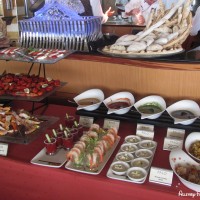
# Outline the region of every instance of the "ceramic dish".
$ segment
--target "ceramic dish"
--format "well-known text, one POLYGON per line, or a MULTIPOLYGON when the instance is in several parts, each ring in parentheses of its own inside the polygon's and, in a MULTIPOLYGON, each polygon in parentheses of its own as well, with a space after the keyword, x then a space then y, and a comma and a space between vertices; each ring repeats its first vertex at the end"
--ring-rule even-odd
POLYGON ((115 161, 117 162, 113 162, 111 165, 111 169, 114 174, 119 175, 125 175, 127 171, 130 167, 128 163, 120 161, 115 161))
POLYGON ((88 111, 92 111, 97 109, 103 101, 104 99, 104 94, 102 90, 98 89, 91 89, 89 90, 88 90, 80 94, 74 98, 74 100, 77 104, 78 105, 77 110, 83 109, 88 111), (84 104, 83 102, 84 100, 84 104))
POLYGON ((151 150, 147 149, 140 149, 135 152, 136 157, 140 158, 144 158, 149 159, 153 156, 153 152, 151 150))
POLYGON ((192 190, 197 191, 195 192, 200 192, 200 185, 198 184, 193 183, 189 181, 188 181, 180 176, 176 171, 177 166, 182 166, 188 168, 192 166, 196 168, 198 170, 200 170, 200 168, 199 163, 196 162, 182 150, 180 149, 173 149, 170 153, 169 157, 169 161, 172 169, 182 183, 187 187, 192 190))
POLYGON ((140 182, 144 181, 147 175, 147 171, 144 169, 140 167, 132 167, 127 170, 127 175, 129 179, 136 182, 140 182))
POLYGON ((150 163, 147 159, 143 158, 134 158, 136 159, 132 160, 130 165, 132 166, 130 167, 140 167, 146 169, 149 167, 150 163))
POLYGON ((58 149, 55 155, 47 155, 46 152, 46 148, 43 148, 31 161, 32 164, 43 166, 55 168, 60 168, 67 160, 66 156, 67 152, 66 150, 62 149, 58 149))
POLYGON ((125 141, 126 143, 137 144, 141 141, 141 137, 134 135, 129 135, 125 137, 125 141))
POLYGON ((128 112, 134 104, 135 103, 135 99, 133 95, 129 92, 119 92, 105 99, 103 102, 107 108, 108 109, 107 114, 115 113, 116 114, 124 114, 128 112), (111 105, 112 103, 112 107, 111 109, 111 105), (123 103, 124 105, 124 106, 122 105, 123 103), (115 103, 115 107, 114 105, 115 103))
POLYGON ((118 154, 117 152, 116 159, 116 160, 125 162, 130 163, 132 159, 133 161, 134 157, 131 153, 123 152, 119 152, 118 154))
POLYGON ((200 115, 200 110, 199 105, 195 102, 191 100, 182 100, 173 104, 166 109, 166 110, 170 116, 174 119, 174 124, 179 124, 188 125, 193 123, 200 115), (179 115, 181 116, 181 118, 179 117, 174 117, 176 116, 172 114, 178 111, 183 113, 179 115), (188 116, 188 118, 183 118, 184 114, 186 117, 187 112, 194 114, 192 116, 188 116))
POLYGON ((156 142, 151 140, 142 140, 142 141, 138 143, 140 144, 138 144, 141 149, 151 149, 155 148, 156 144, 156 142))
POLYGON ((130 153, 134 153, 137 149, 138 151, 138 147, 134 144, 129 143, 125 143, 121 145, 121 151, 130 153))
POLYGON ((185 148, 188 154, 192 157, 199 162, 200 162, 200 132, 194 132, 190 133, 187 137, 185 141, 185 148), (195 144, 194 143, 196 143, 195 146, 197 146, 195 147, 199 149, 197 150, 195 150, 195 153, 192 153, 194 150, 194 148, 191 149, 191 146, 195 144), (197 145, 197 141, 198 143, 197 145))
POLYGON ((152 96, 148 96, 138 101, 134 104, 135 109, 141 114, 141 119, 147 119, 145 118, 151 119, 155 119, 161 116, 161 114, 165 111, 166 107, 166 103, 164 99, 160 96, 156 95, 150 95, 152 96), (146 107, 145 112, 144 110, 144 106, 146 107))

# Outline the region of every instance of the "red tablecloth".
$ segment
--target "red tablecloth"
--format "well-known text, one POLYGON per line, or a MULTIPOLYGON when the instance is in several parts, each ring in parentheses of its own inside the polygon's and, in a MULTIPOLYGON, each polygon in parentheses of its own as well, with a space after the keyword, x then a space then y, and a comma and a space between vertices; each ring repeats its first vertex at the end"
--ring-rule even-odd
MULTIPOLYGON (((45 200, 66 199, 70 200, 77 199, 85 199, 87 198, 96 200, 100 199, 119 200, 124 199, 129 200, 138 199, 154 199, 159 198, 163 200, 171 200, 180 198, 179 193, 181 191, 186 195, 194 194, 195 198, 199 198, 196 193, 185 187, 174 174, 172 186, 167 186, 151 183, 147 180, 144 184, 137 184, 115 180, 106 177, 106 174, 113 159, 119 149, 119 144, 103 170, 99 175, 91 175, 70 171, 64 168, 64 166, 58 169, 34 165, 30 163, 31 159, 44 147, 43 143, 44 137, 44 133, 34 141, 27 145, 10 143, 7 157, 0 157, 0 199, 5 200, 15 199, 24 200, 45 200)), ((166 128, 161 128, 155 127, 155 140, 159 143, 151 166, 170 169, 169 160, 169 152, 162 150, 164 138, 166 134, 166 128)), ((75 108, 71 107, 55 105, 48 105, 48 107, 44 107, 36 111, 35 113, 50 116, 55 116, 60 118, 60 120, 49 128, 45 133, 51 133, 51 128, 58 128, 59 123, 64 123, 64 117, 66 113, 75 115, 75 108)), ((136 128, 136 124, 122 121, 120 125, 119 135, 121 136, 120 144, 122 143, 126 135, 135 134, 136 128)), ((13 108, 24 108, 31 111, 31 103, 26 103, 21 101, 13 102, 13 108)), ((95 121, 101 125, 102 125, 103 120, 95 121)))

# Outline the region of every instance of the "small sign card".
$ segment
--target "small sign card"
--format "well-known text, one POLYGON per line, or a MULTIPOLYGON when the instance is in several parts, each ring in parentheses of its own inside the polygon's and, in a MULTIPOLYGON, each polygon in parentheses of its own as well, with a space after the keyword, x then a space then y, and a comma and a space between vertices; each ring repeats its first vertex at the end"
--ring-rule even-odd
POLYGON ((151 167, 150 172, 149 178, 149 182, 153 182, 155 183, 162 184, 166 185, 171 186, 173 178, 173 171, 171 170, 160 168, 155 167, 151 167))
POLYGON ((169 128, 167 130, 167 137, 179 139, 183 140, 185 135, 185 130, 183 129, 169 128))
POLYGON ((94 119, 93 117, 80 116, 79 120, 79 124, 83 125, 85 127, 91 127, 92 123, 93 125, 94 119))
POLYGON ((8 150, 8 144, 4 143, 0 143, 0 155, 5 156, 7 156, 8 150))
POLYGON ((143 130, 150 131, 154 131, 154 125, 144 124, 138 123, 137 126, 137 130, 143 130))
POLYGON ((183 140, 173 138, 165 137, 164 141, 163 150, 167 150, 170 151, 175 148, 179 148, 182 149, 183 145, 183 140))
POLYGON ((137 126, 136 135, 139 136, 144 139, 148 139, 153 140, 154 136, 154 125, 141 124, 137 124, 137 126))
POLYGON ((103 127, 104 129, 115 128, 118 130, 119 130, 120 122, 119 120, 108 119, 104 119, 104 123, 103 127))
POLYGON ((141 130, 137 130, 136 133, 136 135, 142 137, 140 138, 146 139, 153 140, 154 136, 154 132, 153 131, 141 130))

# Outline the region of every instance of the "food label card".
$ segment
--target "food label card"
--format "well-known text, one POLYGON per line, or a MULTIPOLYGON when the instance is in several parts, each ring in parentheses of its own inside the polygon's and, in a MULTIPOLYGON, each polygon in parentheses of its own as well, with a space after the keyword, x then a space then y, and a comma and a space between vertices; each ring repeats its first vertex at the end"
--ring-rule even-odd
POLYGON ((108 119, 104 119, 104 123, 103 127, 104 129, 115 128, 118 130, 119 130, 120 122, 119 120, 108 119))
POLYGON ((169 128, 167 130, 167 137, 169 137, 183 140, 185 135, 185 130, 183 129, 169 128))
POLYGON ((8 148, 8 144, 4 143, 0 143, 0 155, 5 156, 7 156, 8 148))
POLYGON ((79 124, 83 125, 85 127, 91 127, 92 123, 93 125, 94 119, 93 117, 80 116, 79 120, 79 124))
POLYGON ((171 186, 173 178, 173 171, 171 170, 160 168, 155 167, 151 167, 149 178, 149 182, 153 182, 155 183, 162 184, 166 185, 171 186))
POLYGON ((175 148, 179 148, 182 149, 183 145, 183 140, 172 138, 165 137, 164 141, 163 150, 167 150, 170 151, 175 148))
POLYGON ((154 131, 154 125, 144 124, 138 123, 137 126, 137 130, 143 130, 150 131, 154 131))
POLYGON ((141 124, 137 124, 137 126, 136 135, 141 137, 141 138, 153 140, 154 136, 154 125, 141 124))
POLYGON ((154 136, 154 132, 153 131, 141 130, 137 130, 136 133, 136 135, 142 137, 140 138, 146 139, 153 140, 154 136))

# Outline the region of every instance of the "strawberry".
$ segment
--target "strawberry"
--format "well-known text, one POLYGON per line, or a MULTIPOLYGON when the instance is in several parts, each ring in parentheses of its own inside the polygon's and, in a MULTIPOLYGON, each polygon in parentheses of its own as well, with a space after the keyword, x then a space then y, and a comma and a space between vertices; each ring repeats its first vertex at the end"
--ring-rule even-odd
POLYGON ((54 83, 55 86, 60 86, 60 80, 55 80, 54 83))
POLYGON ((33 93, 37 94, 39 90, 37 88, 33 88, 32 90, 32 94, 33 93))

